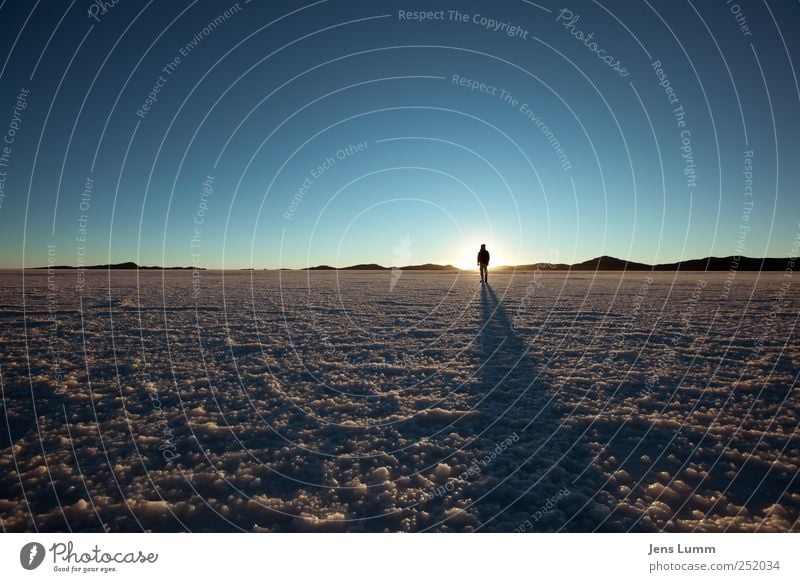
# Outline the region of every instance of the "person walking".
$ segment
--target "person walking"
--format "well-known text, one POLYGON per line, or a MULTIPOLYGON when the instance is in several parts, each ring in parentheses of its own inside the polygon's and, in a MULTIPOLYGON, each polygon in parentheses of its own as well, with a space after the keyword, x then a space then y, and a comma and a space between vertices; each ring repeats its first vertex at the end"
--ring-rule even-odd
POLYGON ((490 254, 486 248, 486 244, 482 244, 477 256, 477 263, 480 269, 481 281, 482 284, 488 282, 488 266, 490 259, 490 254))

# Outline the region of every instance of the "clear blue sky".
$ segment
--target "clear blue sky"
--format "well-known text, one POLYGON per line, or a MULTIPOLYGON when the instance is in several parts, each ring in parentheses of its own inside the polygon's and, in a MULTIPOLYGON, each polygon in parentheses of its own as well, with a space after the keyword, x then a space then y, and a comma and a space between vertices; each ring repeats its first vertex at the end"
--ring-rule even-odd
POLYGON ((305 265, 469 263, 483 241, 501 262, 578 261, 605 254, 651 263, 714 255, 788 256, 800 220, 798 118, 800 99, 794 65, 800 62, 800 5, 794 2, 573 2, 568 15, 552 2, 293 2, 124 2, 90 15, 90 2, 7 0, 0 9, 0 132, 13 138, 0 172, 0 267, 45 266, 50 247, 58 264, 122 262, 233 268, 300 267, 305 265), (745 151, 752 151, 752 191, 745 192, 745 151), (416 10, 441 11, 422 23, 407 14, 416 10), (685 127, 679 127, 674 108, 683 107, 685 127), (457 82, 462 78, 486 85, 472 89, 457 82), (448 12, 456 4, 467 22, 448 12), (88 177, 92 190, 81 207, 88 177), (24 110, 16 97, 27 89, 24 110), (670 104, 666 81, 676 96, 670 104))

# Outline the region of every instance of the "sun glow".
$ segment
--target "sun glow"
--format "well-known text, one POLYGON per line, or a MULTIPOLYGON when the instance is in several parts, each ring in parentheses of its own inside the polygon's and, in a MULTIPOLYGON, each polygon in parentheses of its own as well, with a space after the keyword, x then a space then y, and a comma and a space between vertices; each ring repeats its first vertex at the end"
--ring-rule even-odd
MULTIPOLYGON (((462 270, 477 270, 477 254, 480 248, 480 243, 471 248, 461 250, 452 264, 462 270)), ((490 270, 492 267, 507 266, 515 264, 513 260, 501 247, 486 243, 487 249, 490 253, 490 270)))

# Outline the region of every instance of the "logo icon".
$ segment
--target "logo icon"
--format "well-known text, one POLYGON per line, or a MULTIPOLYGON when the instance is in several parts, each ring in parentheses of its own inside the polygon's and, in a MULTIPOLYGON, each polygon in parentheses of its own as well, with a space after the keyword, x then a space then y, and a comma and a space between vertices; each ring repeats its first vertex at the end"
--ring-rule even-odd
POLYGON ((30 542, 23 546, 20 552, 20 562, 23 568, 27 570, 33 570, 40 566, 45 557, 45 549, 43 545, 37 542, 30 542))
POLYGON ((409 235, 405 235, 400 241, 398 245, 393 247, 393 258, 391 271, 390 292, 393 291, 403 272, 400 267, 404 265, 408 265, 412 255, 411 247, 412 241, 409 235))

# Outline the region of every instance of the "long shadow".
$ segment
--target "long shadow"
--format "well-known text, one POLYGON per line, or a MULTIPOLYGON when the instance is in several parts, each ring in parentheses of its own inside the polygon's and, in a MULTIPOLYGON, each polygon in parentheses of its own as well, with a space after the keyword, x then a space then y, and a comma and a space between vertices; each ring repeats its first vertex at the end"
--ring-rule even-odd
POLYGON ((596 481, 588 471, 580 487, 586 494, 581 493, 573 482, 575 476, 590 463, 591 455, 583 443, 575 443, 578 433, 563 423, 562 413, 556 407, 543 365, 547 360, 534 343, 528 343, 512 324, 502 301, 487 283, 481 290, 481 330, 476 341, 476 357, 481 370, 476 385, 479 417, 469 428, 477 431, 474 446, 474 461, 480 469, 480 477, 472 480, 466 491, 474 503, 473 507, 481 523, 478 529, 485 531, 557 531, 573 517, 567 530, 590 531, 595 518, 589 515, 575 515, 585 503, 587 494, 596 492, 596 481))

